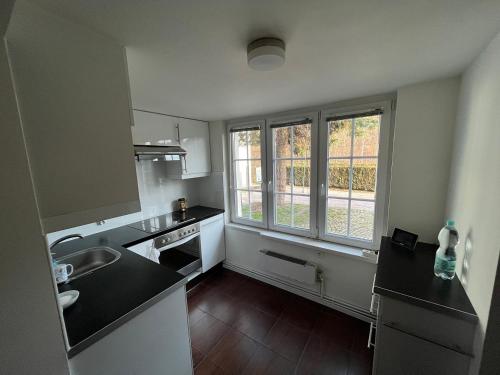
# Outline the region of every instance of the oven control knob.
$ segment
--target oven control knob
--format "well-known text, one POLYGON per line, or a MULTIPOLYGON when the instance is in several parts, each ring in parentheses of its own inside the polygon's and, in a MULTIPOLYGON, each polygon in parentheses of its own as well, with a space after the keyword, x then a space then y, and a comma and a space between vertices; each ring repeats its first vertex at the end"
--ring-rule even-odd
POLYGON ((161 240, 161 244, 166 244, 167 240, 163 239, 161 240))

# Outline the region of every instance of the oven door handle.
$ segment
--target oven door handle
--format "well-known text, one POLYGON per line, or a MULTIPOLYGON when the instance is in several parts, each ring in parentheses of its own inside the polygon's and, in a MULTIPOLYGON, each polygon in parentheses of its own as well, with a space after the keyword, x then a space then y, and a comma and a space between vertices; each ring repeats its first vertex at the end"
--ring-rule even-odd
POLYGON ((161 252, 178 246, 186 243, 190 241, 195 238, 200 236, 200 234, 199 232, 191 235, 182 239, 167 245, 158 249, 157 250, 161 252))

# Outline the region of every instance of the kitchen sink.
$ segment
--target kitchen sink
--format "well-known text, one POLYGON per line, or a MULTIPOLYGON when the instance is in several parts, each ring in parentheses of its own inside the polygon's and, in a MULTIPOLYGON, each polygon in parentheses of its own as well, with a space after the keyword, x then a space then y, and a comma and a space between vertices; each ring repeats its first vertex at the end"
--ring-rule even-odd
POLYGON ((73 266, 74 270, 68 280, 68 282, 89 274, 97 270, 110 265, 115 262, 121 257, 121 253, 109 247, 94 247, 81 250, 55 259, 59 263, 71 264, 73 266))

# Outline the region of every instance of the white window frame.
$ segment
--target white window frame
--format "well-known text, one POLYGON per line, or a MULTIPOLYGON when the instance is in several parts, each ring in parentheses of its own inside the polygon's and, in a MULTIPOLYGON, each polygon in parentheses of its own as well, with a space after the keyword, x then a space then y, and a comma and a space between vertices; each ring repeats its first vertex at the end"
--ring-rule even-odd
POLYGON ((255 121, 251 121, 232 123, 228 125, 227 129, 229 148, 229 161, 230 187, 229 185, 230 193, 231 221, 236 223, 246 225, 263 228, 267 228, 268 224, 267 210, 268 202, 267 203, 268 196, 266 188, 267 187, 266 152, 266 128, 264 120, 257 120, 255 121), (261 184, 262 196, 262 215, 263 219, 262 222, 243 218, 237 216, 237 210, 236 177, 234 171, 234 154, 231 130, 244 129, 256 126, 260 128, 261 135, 260 139, 261 155, 261 175, 262 180, 261 184))
POLYGON ((318 234, 317 229, 317 179, 318 133, 318 112, 299 112, 292 115, 272 117, 266 118, 266 140, 267 146, 266 151, 267 171, 269 171, 267 179, 267 198, 268 226, 271 230, 283 232, 306 237, 316 238, 318 234), (278 124, 291 123, 305 119, 311 119, 311 166, 310 197, 310 230, 275 224, 274 221, 275 207, 274 196, 274 171, 273 167, 274 157, 274 143, 272 137, 272 125, 278 124))
POLYGON ((390 140, 392 117, 392 100, 373 102, 366 104, 342 107, 334 107, 321 111, 321 120, 319 128, 319 138, 326 141, 320 142, 318 180, 320 184, 320 192, 318 202, 318 216, 319 238, 326 241, 364 248, 377 249, 383 234, 386 230, 387 226, 387 189, 389 168, 390 140), (327 203, 328 196, 327 192, 328 180, 328 124, 327 119, 335 116, 348 115, 353 115, 369 111, 374 109, 382 109, 383 113, 381 117, 380 128, 375 201, 374 226, 374 233, 371 241, 327 233, 326 229, 327 221, 327 203))

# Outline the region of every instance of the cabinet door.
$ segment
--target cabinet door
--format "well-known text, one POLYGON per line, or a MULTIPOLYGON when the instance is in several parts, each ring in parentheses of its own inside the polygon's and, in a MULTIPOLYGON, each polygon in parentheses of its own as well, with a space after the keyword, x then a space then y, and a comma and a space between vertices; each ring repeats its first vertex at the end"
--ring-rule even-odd
MULTIPOLYGON (((124 48, 114 41, 61 18, 55 17, 32 6, 28 3, 24 4, 15 13, 9 26, 9 50, 26 140, 31 171, 44 233, 48 233, 140 211, 139 198, 132 146, 129 90, 124 48)), ((2 117, 0 126, 6 126, 2 117)))
POLYGON ((185 287, 182 286, 131 319, 124 324, 118 327, 84 350, 71 357, 69 361, 70 375, 87 375, 104 374, 109 375, 158 374, 193 375, 193 366, 190 339, 185 287))
POLYGON ((211 170, 210 150, 209 131, 208 123, 196 120, 180 119, 180 129, 181 147, 187 151, 183 174, 190 175, 194 177, 199 177, 208 175, 211 170))
POLYGON ((225 259, 225 248, 224 225, 223 213, 214 217, 201 222, 201 243, 202 265, 202 271, 205 272, 225 259))
POLYGON ((374 367, 374 375, 440 375, 445 374, 464 375, 468 374, 470 357, 445 347, 384 325, 380 325, 377 329, 377 338, 375 350, 374 367))
POLYGON ((133 143, 137 145, 179 145, 179 119, 174 117, 169 116, 134 110, 134 126, 132 126, 132 133, 133 143))

